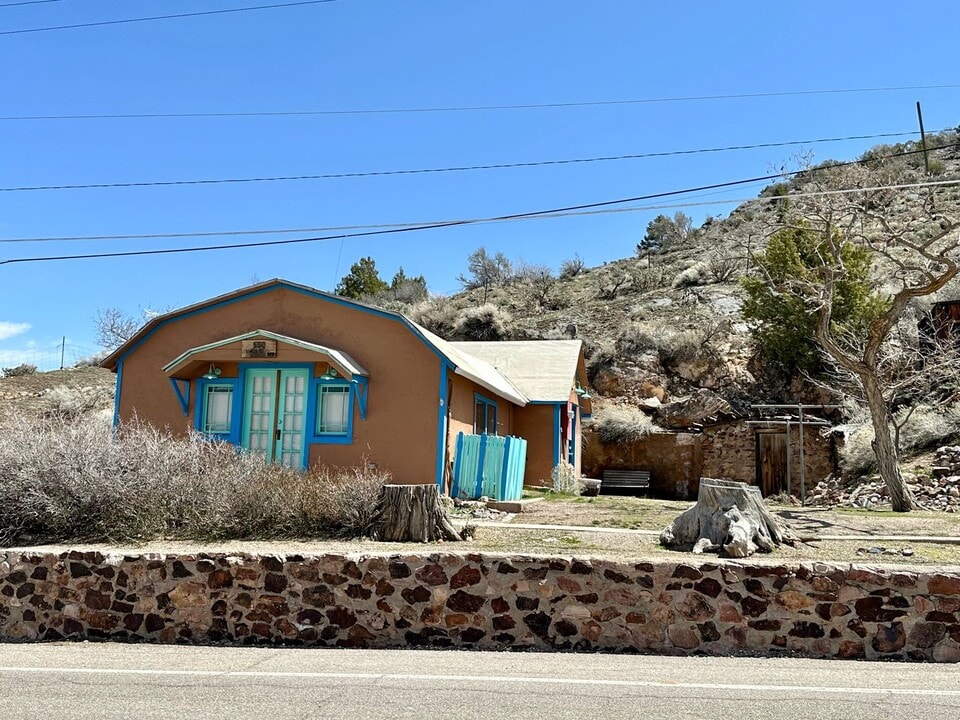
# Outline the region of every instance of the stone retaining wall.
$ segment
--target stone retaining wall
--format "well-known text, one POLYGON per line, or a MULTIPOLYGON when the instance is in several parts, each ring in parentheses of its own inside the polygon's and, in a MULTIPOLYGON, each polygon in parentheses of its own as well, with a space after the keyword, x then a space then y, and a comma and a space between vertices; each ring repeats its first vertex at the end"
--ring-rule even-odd
POLYGON ((357 647, 427 647, 572 649, 724 654, 781 652, 820 657, 960 661, 960 570, 924 571, 843 566, 816 563, 793 566, 738 563, 618 562, 557 557, 543 558, 444 553, 424 555, 343 556, 157 555, 106 555, 92 551, 55 554, 7 552, 0 561, 0 638, 7 640, 112 639, 163 642, 271 643, 357 647))

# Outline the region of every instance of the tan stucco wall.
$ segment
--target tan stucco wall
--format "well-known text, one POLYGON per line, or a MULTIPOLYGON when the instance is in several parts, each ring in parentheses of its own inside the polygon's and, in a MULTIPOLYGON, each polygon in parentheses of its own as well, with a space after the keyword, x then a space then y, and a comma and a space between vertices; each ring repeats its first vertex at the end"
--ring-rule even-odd
POLYGON ((551 475, 553 467, 554 429, 555 405, 529 405, 516 409, 514 419, 515 435, 525 438, 528 442, 525 475, 525 485, 548 486, 552 484, 551 475))
MULTIPOLYGON (((440 394, 440 359, 399 321, 281 287, 161 325, 124 359, 119 409, 120 421, 129 421, 135 414, 155 425, 168 427, 174 434, 183 435, 193 427, 195 392, 191 394, 189 416, 185 417, 161 368, 186 350, 257 329, 268 330, 347 352, 370 373, 367 420, 363 420, 355 407, 352 445, 312 444, 309 462, 348 466, 358 464, 364 457, 391 472, 396 483, 433 483, 436 475, 437 423, 440 394)), ((226 347, 218 357, 223 377, 237 377, 237 349, 226 347)), ((299 362, 305 359, 302 352, 280 347, 277 358, 255 362, 299 362)), ((201 362, 194 372, 201 375, 205 367, 201 362)), ((313 372, 322 372, 323 362, 313 372)))

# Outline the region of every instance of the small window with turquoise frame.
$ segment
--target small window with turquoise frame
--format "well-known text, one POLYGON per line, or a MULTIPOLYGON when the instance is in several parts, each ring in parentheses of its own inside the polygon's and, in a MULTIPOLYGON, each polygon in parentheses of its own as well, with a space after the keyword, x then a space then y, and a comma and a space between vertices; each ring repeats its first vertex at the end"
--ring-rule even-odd
POLYGON ((206 385, 204 389, 203 406, 203 415, 201 425, 201 431, 207 434, 216 435, 229 435, 231 431, 231 422, 233 406, 233 393, 234 389, 232 384, 211 383, 206 385))
POLYGON ((480 434, 497 435, 497 403, 479 394, 475 394, 475 417, 474 430, 475 434, 480 434))
POLYGON ((323 383, 318 386, 316 432, 317 436, 345 435, 349 432, 351 408, 351 389, 348 383, 323 383))

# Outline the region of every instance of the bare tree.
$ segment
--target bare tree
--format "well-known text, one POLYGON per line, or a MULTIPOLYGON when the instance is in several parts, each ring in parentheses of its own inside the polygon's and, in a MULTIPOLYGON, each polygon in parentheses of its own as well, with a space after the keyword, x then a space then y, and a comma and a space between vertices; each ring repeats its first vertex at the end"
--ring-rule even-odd
POLYGON ((114 350, 120 346, 136 333, 142 323, 135 318, 116 307, 97 309, 94 321, 97 334, 95 339, 99 345, 110 350, 114 350))
POLYGON ((876 180, 861 167, 816 168, 805 173, 806 189, 836 193, 796 198, 794 212, 784 219, 787 227, 816 233, 818 258, 813 271, 777 281, 761 267, 761 275, 767 279, 770 291, 799 297, 814 320, 814 339, 837 371, 846 378, 868 407, 875 436, 873 447, 881 477, 889 489, 894 511, 910 511, 915 504, 901 476, 893 402, 924 370, 899 355, 895 332, 912 302, 941 290, 958 273, 957 254, 960 244, 957 222, 940 211, 936 191, 924 189, 908 190, 871 189, 876 180), (850 246, 868 249, 875 259, 874 298, 878 309, 863 327, 834 322, 842 285, 846 280, 850 246))
POLYGON ((488 254, 484 247, 481 247, 468 256, 468 274, 460 274, 457 279, 466 290, 483 288, 483 305, 487 302, 488 294, 491 287, 505 285, 513 276, 513 271, 511 263, 501 251, 493 255, 488 254))

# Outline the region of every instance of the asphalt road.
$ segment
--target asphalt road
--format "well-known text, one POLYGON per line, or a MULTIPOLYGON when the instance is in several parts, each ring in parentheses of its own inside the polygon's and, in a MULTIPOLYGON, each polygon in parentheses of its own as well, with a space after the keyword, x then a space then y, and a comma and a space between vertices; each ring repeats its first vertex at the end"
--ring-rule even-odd
POLYGON ((959 666, 780 659, 631 656, 622 655, 240 648, 73 643, 0 645, 0 716, 3 720, 56 718, 65 720, 128 718, 151 720, 225 718, 236 720, 279 718, 444 718, 453 719, 534 718, 728 718, 732 720, 815 718, 928 719, 960 717, 960 670, 959 666))

